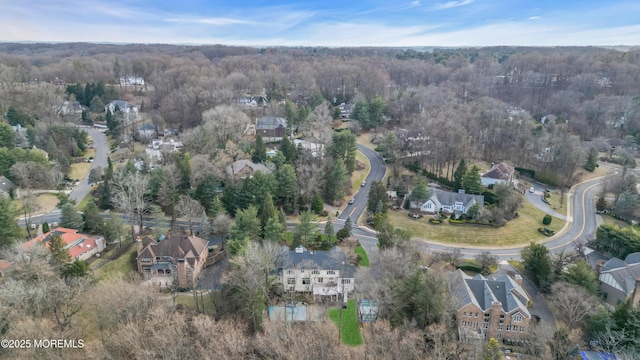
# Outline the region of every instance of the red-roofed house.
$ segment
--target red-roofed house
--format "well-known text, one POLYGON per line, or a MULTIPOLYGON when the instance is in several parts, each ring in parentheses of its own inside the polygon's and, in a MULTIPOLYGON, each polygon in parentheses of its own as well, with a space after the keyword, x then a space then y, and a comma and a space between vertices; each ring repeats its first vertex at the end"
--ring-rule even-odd
POLYGON ((194 287, 206 262, 208 254, 208 241, 195 236, 179 235, 170 235, 157 241, 148 236, 136 239, 138 271, 153 282, 165 286, 176 284, 179 288, 186 289, 194 287))
POLYGON ((73 260, 85 260, 98 253, 102 252, 105 248, 105 241, 103 237, 98 235, 94 236, 78 233, 78 230, 59 227, 53 230, 28 241, 20 245, 20 248, 24 249, 28 249, 37 244, 43 244, 48 247, 48 242, 51 236, 60 235, 73 260))

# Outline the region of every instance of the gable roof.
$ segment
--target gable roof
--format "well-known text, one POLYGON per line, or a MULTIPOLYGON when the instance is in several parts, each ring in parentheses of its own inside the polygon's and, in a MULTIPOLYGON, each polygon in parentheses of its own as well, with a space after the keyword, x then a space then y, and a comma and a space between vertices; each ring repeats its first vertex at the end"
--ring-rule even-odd
POLYGON ((227 171, 233 175, 237 174, 241 171, 247 166, 251 168, 253 172, 258 171, 262 171, 265 175, 271 173, 271 169, 263 164, 258 164, 254 163, 250 160, 246 159, 242 159, 235 162, 229 167, 228 166, 227 171))
POLYGON ((256 130, 272 130, 278 128, 286 128, 287 124, 287 120, 281 117, 263 117, 258 119, 256 123, 256 130))
POLYGON ((299 246, 291 252, 285 247, 280 261, 281 268, 285 269, 318 270, 330 270, 341 271, 341 276, 347 278, 355 276, 355 266, 349 263, 346 254, 341 251, 338 247, 334 247, 331 251, 308 251, 304 246, 299 246))
POLYGON ((483 174, 482 173, 482 177, 496 179, 504 180, 508 180, 513 174, 515 170, 514 167, 504 162, 492 165, 490 170, 483 174))
POLYGON ((42 244, 47 247, 49 246, 49 242, 52 236, 59 235, 66 246, 65 247, 73 259, 74 259, 98 246, 97 242, 99 237, 91 236, 77 232, 79 230, 59 227, 42 235, 36 237, 20 245, 20 248, 25 249, 29 249, 37 244, 42 244))
POLYGON ((139 126, 138 130, 144 131, 146 130, 155 131, 156 129, 156 128, 153 124, 149 123, 144 123, 140 126, 139 126))
POLYGON ((195 236, 179 235, 170 235, 158 242, 147 236, 141 239, 143 247, 143 250, 137 258, 169 257, 175 259, 186 259, 192 266, 196 258, 199 258, 200 254, 208 248, 208 241, 204 239, 195 236))
POLYGON ((636 285, 636 281, 640 276, 640 253, 633 253, 628 255, 624 261, 617 258, 612 258, 603 265, 599 277, 600 282, 604 283, 622 292, 628 296, 634 291, 636 285))
POLYGON ((466 208, 470 207, 474 202, 480 205, 484 205, 484 195, 477 195, 445 191, 437 189, 432 189, 432 195, 431 200, 436 200, 439 205, 449 206, 453 206, 457 202, 462 202, 465 207, 466 208))
POLYGON ((517 311, 528 317, 531 316, 526 306, 529 299, 523 289, 512 279, 506 275, 502 275, 496 278, 488 278, 478 275, 472 278, 465 274, 462 270, 458 269, 449 276, 449 287, 452 294, 458 302, 458 309, 472 303, 484 311, 488 310, 494 303, 499 302, 504 312, 508 314, 517 311))

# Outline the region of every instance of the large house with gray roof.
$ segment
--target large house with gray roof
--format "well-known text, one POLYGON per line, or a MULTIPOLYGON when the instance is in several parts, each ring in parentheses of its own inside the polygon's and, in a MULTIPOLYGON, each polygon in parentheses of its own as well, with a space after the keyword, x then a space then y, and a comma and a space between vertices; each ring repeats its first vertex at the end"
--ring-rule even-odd
POLYGON ((628 254, 624 261, 615 257, 610 259, 599 267, 599 288, 602 293, 603 299, 608 308, 612 309, 626 300, 627 298, 632 297, 632 304, 637 307, 640 300, 640 252, 628 254))
POLYGON ((428 200, 421 204, 412 201, 410 205, 412 209, 418 209, 422 212, 427 213, 437 213, 441 211, 448 213, 467 213, 468 209, 476 203, 480 206, 484 206, 484 197, 480 195, 465 194, 463 189, 456 193, 435 189, 431 189, 431 196, 428 200))
POLYGON ((495 277, 486 278, 481 275, 470 277, 459 269, 449 275, 449 287, 454 299, 457 311, 456 319, 460 337, 468 339, 478 338, 517 339, 527 332, 532 317, 527 307, 529 298, 522 286, 522 278, 517 276, 515 280, 506 274, 495 277))
POLYGON ((337 300, 355 289, 355 266, 349 263, 346 254, 336 247, 329 251, 321 251, 309 250, 302 246, 298 246, 292 251, 284 247, 278 266, 279 277, 285 291, 290 292, 297 292, 312 293, 315 298, 332 298, 337 300))
POLYGON ((258 119, 256 123, 256 135, 260 135, 265 142, 271 142, 280 141, 284 135, 286 131, 287 125, 287 120, 281 117, 263 117, 258 119))
POLYGON ((490 170, 481 175, 481 181, 482 185, 486 187, 490 185, 501 184, 509 183, 513 181, 514 177, 515 170, 513 166, 504 162, 500 162, 502 163, 493 164, 490 170))

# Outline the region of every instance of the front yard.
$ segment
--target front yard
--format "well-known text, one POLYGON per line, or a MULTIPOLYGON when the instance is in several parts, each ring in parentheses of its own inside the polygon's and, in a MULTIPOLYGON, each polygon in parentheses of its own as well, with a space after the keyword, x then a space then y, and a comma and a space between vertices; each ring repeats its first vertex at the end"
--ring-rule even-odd
POLYGON ((518 212, 520 216, 502 227, 497 228, 475 225, 452 225, 445 221, 438 225, 431 224, 427 221, 432 216, 427 216, 419 220, 414 220, 408 217, 406 211, 389 211, 389 217, 393 225, 408 229, 413 237, 423 238, 427 240, 450 244, 477 246, 506 246, 526 244, 532 241, 538 241, 547 238, 538 232, 538 228, 546 227, 557 232, 564 226, 564 221, 554 217, 550 225, 544 226, 541 221, 546 214, 525 201, 518 212))
MULTIPOLYGON (((106 260, 106 263, 97 270, 96 271, 96 277, 101 280, 110 278, 111 277, 121 277, 125 279, 134 271, 132 260, 137 248, 132 243, 126 244, 122 245, 127 248, 119 257, 111 260, 106 260)), ((115 249, 114 253, 118 253, 115 249)))

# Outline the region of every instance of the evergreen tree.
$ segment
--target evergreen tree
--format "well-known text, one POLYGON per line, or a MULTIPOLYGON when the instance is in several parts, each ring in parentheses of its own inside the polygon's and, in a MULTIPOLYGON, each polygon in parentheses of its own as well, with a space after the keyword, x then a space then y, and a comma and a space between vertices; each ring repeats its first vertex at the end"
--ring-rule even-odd
POLYGON ((287 220, 286 215, 282 207, 280 207, 278 213, 278 222, 286 229, 287 224, 287 220))
POLYGON ((461 187, 465 190, 466 193, 473 194, 481 194, 484 190, 481 180, 481 177, 478 166, 475 163, 465 174, 462 179, 461 187))
POLYGON ((599 197, 595 205, 597 211, 601 212, 607 209, 607 203, 603 195, 599 197))
POLYGON ((16 219, 18 215, 17 211, 11 201, 8 197, 0 197, 0 249, 11 245, 22 236, 22 231, 18 225, 16 219))
POLYGON ((259 215, 261 223, 261 227, 264 229, 269 219, 273 218, 277 216, 276 210, 270 193, 267 193, 266 197, 264 201, 259 215))
POLYGON ((355 105, 350 117, 351 119, 359 121, 363 128, 369 128, 369 115, 368 106, 366 102, 359 101, 355 105))
POLYGON ((368 106, 369 118, 367 124, 363 124, 363 128, 367 129, 374 128, 380 126, 384 124, 384 112, 385 104, 383 99, 378 96, 371 101, 368 106))
POLYGON ((332 142, 329 152, 336 162, 343 162, 348 174, 352 174, 355 170, 357 147, 356 135, 349 131, 342 131, 333 135, 332 142))
POLYGON ((327 221, 325 225, 324 233, 330 241, 335 236, 335 232, 333 224, 333 221, 330 215, 327 218, 327 221))
POLYGON ((16 140, 16 134, 12 127, 8 124, 4 122, 0 122, 0 147, 4 147, 10 149, 14 147, 16 140))
POLYGON ((584 167, 587 171, 593 172, 597 166, 597 162, 598 152, 596 148, 592 146, 589 150, 588 156, 585 164, 584 167))
POLYGON ((103 232, 104 226, 104 221, 100 214, 99 210, 93 199, 90 199, 85 207, 84 212, 82 216, 84 223, 84 231, 90 234, 99 234, 103 232))
POLYGON ((49 222, 44 222, 42 225, 42 230, 43 234, 45 234, 50 231, 50 227, 48 223, 49 222))
POLYGON ((66 203, 60 208, 61 210, 60 226, 67 228, 74 229, 82 231, 84 226, 81 214, 78 213, 74 205, 70 203, 66 203))
POLYGON ((57 267, 61 267, 65 264, 71 261, 71 256, 69 252, 66 248, 66 245, 63 241, 61 235, 56 234, 49 236, 48 241, 48 248, 51 254, 51 260, 53 265, 57 267))
POLYGON ((266 161, 266 153, 267 149, 266 145, 263 141, 261 136, 258 134, 256 137, 253 154, 252 155, 252 161, 255 163, 262 163, 266 161))
POLYGON ((337 200, 345 196, 345 188, 348 182, 349 182, 349 178, 343 162, 339 161, 334 161, 332 165, 333 165, 328 175, 325 180, 324 194, 324 198, 327 203, 332 204, 337 200))
POLYGON ((257 215, 257 209, 252 205, 247 208, 248 209, 240 210, 236 213, 235 222, 231 225, 230 232, 230 238, 228 242, 232 255, 242 254, 248 242, 249 241, 258 239, 258 235, 260 234, 260 221, 257 215))
POLYGON ((70 263, 66 263, 63 267, 62 272, 62 276, 66 278, 74 278, 84 277, 88 276, 90 270, 89 265, 86 261, 77 259, 70 263))
POLYGON ((430 192, 427 186, 423 181, 419 180, 413 187, 411 193, 410 200, 416 203, 418 207, 428 200, 430 197, 430 192))
POLYGON ((368 200, 367 209, 370 213, 374 215, 380 213, 386 213, 387 209, 386 202, 387 204, 387 189, 381 181, 372 181, 370 189, 368 196, 368 200), (380 207, 377 205, 381 203, 383 205, 380 207))
POLYGON ((297 192, 297 177, 293 166, 289 164, 285 164, 276 170, 278 202, 280 206, 282 206, 287 213, 292 213, 296 210, 294 205, 297 192))
POLYGON ((278 243, 282 242, 284 238, 284 227, 278 220, 277 216, 269 218, 264 228, 264 239, 268 241, 272 241, 278 243))
POLYGON ((551 267, 551 262, 548 254, 548 250, 543 244, 537 244, 532 242, 529 246, 525 247, 521 252, 521 256, 524 267, 535 284, 540 288, 544 290, 548 290, 550 285, 551 267))
POLYGON ((314 213, 318 214, 319 213, 324 209, 324 205, 323 201, 321 197, 317 192, 312 199, 311 209, 314 213))
POLYGON ((462 189, 462 181, 467 171, 467 168, 466 163, 464 159, 461 159, 453 175, 453 191, 457 192, 461 187, 462 189))
POLYGON ((290 164, 294 164, 297 157, 297 150, 295 146, 289 139, 288 135, 285 133, 280 143, 280 147, 279 149, 286 159, 286 163, 290 164))
POLYGON ((347 219, 345 221, 344 230, 345 228, 348 232, 349 236, 351 236, 352 232, 352 222, 351 217, 347 217, 347 219))
POLYGON ((300 214, 299 220, 299 224, 296 225, 294 235, 294 239, 297 243, 301 244, 306 247, 310 247, 312 245, 315 238, 318 233, 317 228, 317 224, 315 216, 309 211, 305 211, 300 214))

